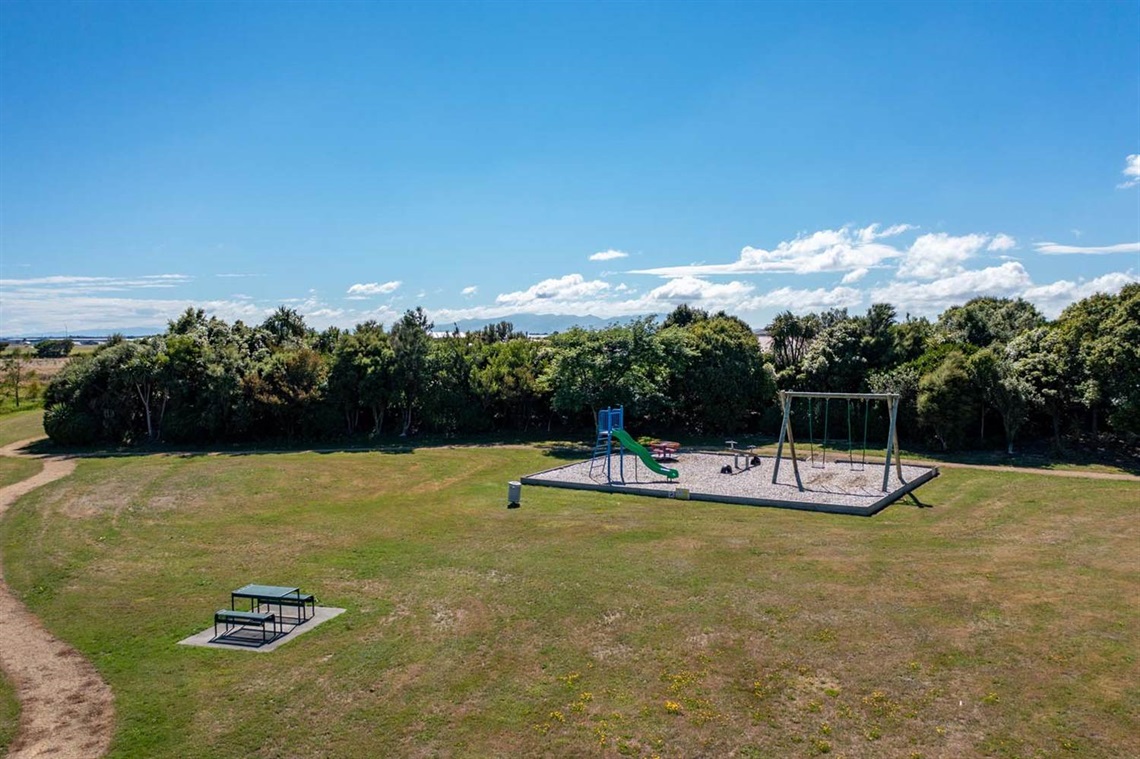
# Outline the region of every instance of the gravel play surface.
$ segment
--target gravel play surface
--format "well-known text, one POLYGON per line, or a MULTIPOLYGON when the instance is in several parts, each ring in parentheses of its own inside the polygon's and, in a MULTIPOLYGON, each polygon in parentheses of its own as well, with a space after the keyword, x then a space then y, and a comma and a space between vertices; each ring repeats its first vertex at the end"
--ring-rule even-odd
MULTIPOLYGON (((882 491, 883 464, 861 466, 857 460, 852 467, 844 457, 827 461, 826 468, 815 468, 807 461, 800 461, 799 468, 804 490, 797 487, 791 461, 786 457, 782 460, 777 483, 772 483, 773 457, 760 457, 760 464, 744 469, 733 468, 733 474, 721 473, 722 467, 735 465, 733 456, 714 453, 681 453, 675 461, 662 464, 678 470, 680 477, 672 481, 650 471, 634 455, 614 456, 611 468, 614 482, 607 482, 604 461, 595 463, 591 474, 591 461, 579 462, 524 477, 523 484, 631 493, 661 497, 683 497, 686 489, 690 499, 852 513, 871 514, 937 474, 937 470, 926 466, 902 466, 904 481, 900 482, 892 463, 887 492, 882 491), (619 481, 619 458, 624 458, 624 482, 619 481)), ((735 463, 743 465, 747 459, 740 455, 735 463)))

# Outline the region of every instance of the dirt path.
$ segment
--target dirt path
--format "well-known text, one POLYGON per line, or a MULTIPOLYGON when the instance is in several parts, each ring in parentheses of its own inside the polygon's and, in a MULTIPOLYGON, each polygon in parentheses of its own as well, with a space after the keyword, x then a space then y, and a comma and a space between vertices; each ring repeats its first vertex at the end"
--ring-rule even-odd
MULTIPOLYGON (((43 757, 58 759, 94 759, 105 754, 109 746, 114 724, 113 694, 93 666, 74 649, 48 632, 39 621, 10 591, 3 579, 2 567, 3 557, 0 553, 0 667, 14 684, 21 707, 19 731, 9 749, 9 759, 29 759, 43 757)), ((31 478, 0 489, 0 516, 18 498, 36 488, 72 473, 76 467, 73 459, 43 457, 43 471, 31 478)), ((0 456, 22 456, 19 450, 31 440, 16 443, 0 448, 0 456)))

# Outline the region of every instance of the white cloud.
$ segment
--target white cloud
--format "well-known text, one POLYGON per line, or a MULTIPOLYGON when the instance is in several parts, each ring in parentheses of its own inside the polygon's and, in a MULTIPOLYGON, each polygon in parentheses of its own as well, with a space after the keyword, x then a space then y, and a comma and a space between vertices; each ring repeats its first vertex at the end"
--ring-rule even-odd
POLYGON ((599 295, 610 287, 608 283, 600 280, 587 281, 579 274, 570 274, 562 277, 544 280, 523 291, 512 292, 498 295, 495 302, 501 305, 524 306, 537 302, 550 303, 559 303, 570 302, 599 295))
POLYGON ((857 289, 845 287, 837 287, 829 290, 822 288, 812 290, 783 287, 741 303, 739 308, 744 311, 789 310, 798 313, 834 308, 849 308, 860 305, 864 300, 861 292, 857 289))
POLYGON ((1077 254, 1098 255, 1118 253, 1140 253, 1140 242, 1118 244, 1106 246, 1072 246, 1045 241, 1035 244, 1037 252, 1046 255, 1077 254))
POLYGON ((259 323, 274 309, 255 305, 247 301, 137 298, 88 295, 65 295, 46 299, 32 295, 5 290, 4 297, 0 304, 0 333, 7 335, 63 334, 65 330, 75 334, 87 331, 144 328, 161 329, 188 308, 201 308, 211 314, 230 321, 241 319, 249 323, 259 323))
POLYGON ((473 286, 464 287, 461 291, 461 295, 468 297, 475 295, 478 291, 478 287, 473 285, 473 286))
POLYGON ((401 281, 390 281, 383 283, 361 283, 353 284, 347 291, 347 295, 359 298, 378 295, 389 294, 398 289, 402 283, 401 281))
POLYGON ((999 233, 993 237, 986 249, 988 251, 1001 252, 1011 250, 1017 247, 1016 239, 1009 235, 1003 233, 999 233))
POLYGON ((865 277, 869 273, 869 269, 865 267, 853 270, 845 275, 842 279, 842 284, 851 284, 859 281, 865 277))
POLYGON ((844 271, 875 267, 890 259, 901 257, 903 253, 895 247, 875 241, 883 238, 896 236, 914 228, 910 225, 899 224, 880 231, 876 223, 864 228, 857 229, 847 226, 837 230, 823 230, 780 243, 772 250, 749 247, 743 248, 738 260, 728 264, 698 264, 637 270, 632 273, 656 275, 671 278, 686 276, 780 272, 802 274, 844 271))
POLYGON ((608 250, 597 252, 589 256, 589 261, 608 261, 628 257, 628 253, 619 250, 609 249, 608 250))
POLYGON ((717 284, 694 277, 682 277, 671 280, 649 292, 641 299, 649 310, 660 308, 665 304, 677 305, 687 303, 698 305, 705 304, 734 304, 753 290, 752 286, 736 281, 723 284, 717 284))
POLYGON ((1031 277, 1020 262, 1008 262, 997 266, 978 270, 960 271, 955 274, 922 284, 903 281, 895 281, 871 291, 871 301, 892 303, 901 311, 919 314, 934 315, 952 305, 958 305, 977 296, 1016 297, 1032 285, 1031 277))
POLYGON ((1122 172, 1127 180, 1117 185, 1117 189, 1125 189, 1140 185, 1140 154, 1131 154, 1126 157, 1126 165, 1122 172))
POLYGON ((1021 296, 1037 305, 1048 318, 1056 318, 1067 305, 1097 293, 1115 294, 1125 286, 1140 280, 1135 274, 1122 272, 1113 272, 1086 282, 1074 282, 1066 280, 1059 280, 1050 284, 1027 288, 1021 296))
POLYGON ((129 277, 81 276, 68 276, 62 275, 32 278, 0 279, 0 286, 8 289, 5 294, 13 288, 25 291, 35 289, 45 294, 75 294, 118 291, 147 288, 173 288, 191 281, 191 277, 180 274, 162 274, 129 277))
POLYGON ((908 250, 898 268, 897 276, 901 278, 916 279, 931 279, 950 276, 963 270, 961 264, 976 255, 990 240, 986 235, 972 234, 961 236, 952 236, 945 233, 930 233, 917 238, 908 250))
POLYGON ((559 278, 545 280, 523 291, 502 294, 497 297, 494 305, 474 306, 466 308, 435 310, 431 315, 437 321, 448 322, 466 319, 492 319, 517 314, 545 314, 575 316, 590 315, 606 318, 667 313, 682 302, 708 310, 735 310, 753 291, 753 285, 737 281, 717 283, 694 277, 674 278, 641 295, 623 283, 613 286, 601 280, 585 280, 581 275, 572 274, 559 278))

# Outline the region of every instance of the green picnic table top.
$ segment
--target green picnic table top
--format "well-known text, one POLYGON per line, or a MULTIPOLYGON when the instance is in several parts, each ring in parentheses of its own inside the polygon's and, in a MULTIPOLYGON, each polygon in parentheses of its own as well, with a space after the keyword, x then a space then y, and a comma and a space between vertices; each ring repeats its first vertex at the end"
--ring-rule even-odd
POLYGON ((254 584, 250 584, 231 592, 232 597, 255 598, 261 599, 282 598, 292 595, 299 595, 300 589, 296 587, 277 586, 254 584))

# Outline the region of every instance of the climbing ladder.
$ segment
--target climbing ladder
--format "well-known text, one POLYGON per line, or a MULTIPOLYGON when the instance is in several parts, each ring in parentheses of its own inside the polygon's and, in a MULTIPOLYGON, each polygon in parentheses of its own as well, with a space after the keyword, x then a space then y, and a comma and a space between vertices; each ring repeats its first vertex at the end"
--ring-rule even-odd
MULTIPOLYGON (((611 431, 623 429, 623 405, 615 408, 607 408, 598 412, 597 435, 592 453, 589 474, 593 475, 595 466, 603 466, 608 483, 612 481, 612 475, 611 466, 614 442, 611 431)), ((623 449, 619 443, 619 476, 624 483, 624 462, 623 449)))

